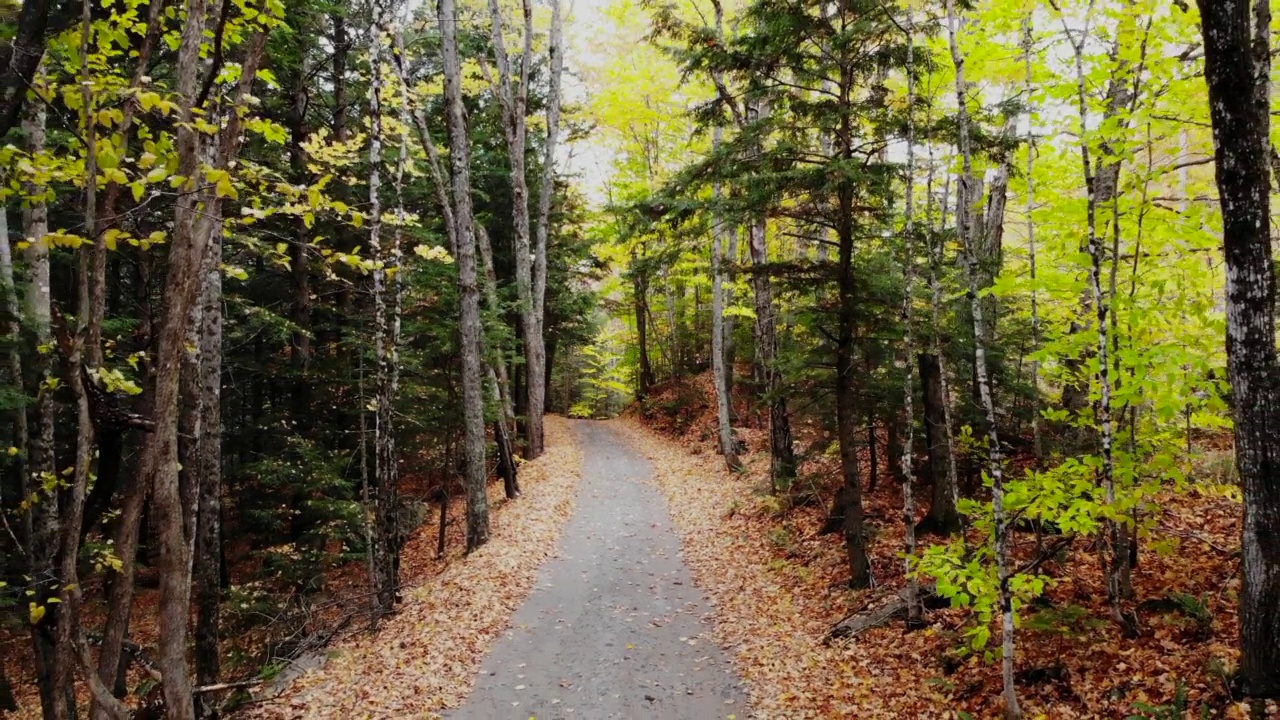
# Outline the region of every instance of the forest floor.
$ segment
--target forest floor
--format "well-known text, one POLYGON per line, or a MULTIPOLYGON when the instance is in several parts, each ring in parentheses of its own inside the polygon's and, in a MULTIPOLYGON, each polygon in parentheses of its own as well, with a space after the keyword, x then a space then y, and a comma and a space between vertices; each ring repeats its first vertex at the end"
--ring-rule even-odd
MULTIPOLYGON (((928 628, 907 635, 900 620, 848 640, 826 641, 830 630, 841 620, 896 593, 902 586, 900 488, 883 469, 879 488, 865 495, 875 589, 850 591, 842 537, 818 534, 826 516, 826 503, 788 507, 769 495, 767 430, 749 427, 737 431, 748 447, 745 470, 731 473, 715 450, 715 411, 709 375, 665 387, 612 424, 653 464, 696 581, 716 609, 713 640, 730 649, 758 717, 812 718, 999 717, 999 664, 959 650, 972 617, 964 610, 945 609, 928 612, 928 628)), ((1018 688, 1027 718, 1182 717, 1156 707, 1172 703, 1181 686, 1191 717, 1244 717, 1244 707, 1231 699, 1227 679, 1236 663, 1239 505, 1206 476, 1230 457, 1229 451, 1206 451, 1198 461, 1206 482, 1151 509, 1161 536, 1181 541, 1166 547, 1144 547, 1134 578, 1142 635, 1126 639, 1108 618, 1096 550, 1081 542, 1041 569, 1054 578, 1043 607, 1027 608, 1019 635, 1018 688)), ((829 498, 839 477, 838 463, 817 428, 797 428, 797 448, 808 449, 800 476, 829 498)), ((1030 534, 1015 541, 1020 555, 1029 555, 1035 540, 1030 534)), ((742 408, 743 425, 750 425, 749 408, 742 408)))
MULTIPOLYGON (((533 591, 540 566, 557 553, 558 541, 573 510, 582 467, 582 452, 568 419, 548 417, 545 424, 547 450, 539 459, 522 465, 520 476, 524 496, 491 514, 490 542, 470 555, 461 555, 461 538, 449 543, 455 550, 439 570, 414 567, 414 557, 435 555, 435 527, 428 523, 413 537, 405 548, 401 574, 406 587, 402 606, 372 634, 353 634, 326 649, 323 664, 290 681, 279 695, 256 704, 251 715, 262 718, 427 718, 463 702, 477 679, 483 655, 508 626, 513 613, 533 591)), ((455 532, 461 532, 463 523, 455 523, 455 532)))

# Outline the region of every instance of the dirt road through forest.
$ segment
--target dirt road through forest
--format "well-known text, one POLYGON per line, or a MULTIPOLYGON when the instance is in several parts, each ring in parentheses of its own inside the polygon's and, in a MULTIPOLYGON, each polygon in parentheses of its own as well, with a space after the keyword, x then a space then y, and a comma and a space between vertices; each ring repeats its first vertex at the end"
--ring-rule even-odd
POLYGON ((454 720, 517 719, 556 720, 626 718, 662 720, 748 718, 746 696, 725 652, 710 640, 709 627, 702 618, 710 609, 679 554, 679 542, 671 527, 663 494, 647 482, 652 469, 618 434, 603 422, 579 421, 574 426, 585 457, 576 510, 561 539, 559 556, 544 565, 533 593, 512 618, 512 628, 491 649, 472 695, 462 707, 444 715, 454 720))

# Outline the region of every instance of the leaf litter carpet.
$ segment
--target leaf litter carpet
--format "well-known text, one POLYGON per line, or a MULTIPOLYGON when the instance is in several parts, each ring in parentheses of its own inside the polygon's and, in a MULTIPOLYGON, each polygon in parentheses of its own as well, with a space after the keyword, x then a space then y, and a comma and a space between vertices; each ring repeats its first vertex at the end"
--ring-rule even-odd
MULTIPOLYGON (((849 641, 824 642, 834 623, 897 592, 902 584, 900 492, 890 479, 864 498, 871 529, 870 551, 877 588, 851 592, 841 537, 817 534, 825 518, 825 503, 787 509, 768 495, 768 430, 754 427, 734 428, 750 448, 743 473, 731 473, 715 450, 714 402, 682 402, 696 417, 671 419, 639 409, 609 423, 651 461, 657 483, 665 493, 695 581, 715 606, 714 640, 730 650, 758 718, 992 718, 1001 717, 999 663, 955 653, 972 618, 963 609, 932 610, 929 628, 904 635, 900 620, 849 641)), ((1143 611, 1144 635, 1128 640, 1106 619, 1105 594, 1096 558, 1085 543, 1071 549, 1068 563, 1049 563, 1055 579, 1049 594, 1051 627, 1038 627, 1030 617, 1019 634, 1018 681, 1025 717, 1041 719, 1156 717, 1151 707, 1171 702, 1179 687, 1185 688, 1193 717, 1206 707, 1210 717, 1245 718, 1244 704, 1231 701, 1224 677, 1235 661, 1236 594, 1238 587, 1239 502, 1218 496, 1206 485, 1205 491, 1171 499, 1160 518, 1161 532, 1185 543, 1170 552, 1156 546, 1144 552, 1142 570, 1134 575, 1139 597, 1150 599, 1143 611), (1207 611, 1195 620, 1159 608, 1170 597, 1196 597, 1207 611), (1085 617, 1069 628, 1062 624, 1081 611, 1085 617)), ((815 482, 839 482, 835 458, 821 452, 803 466, 801 474, 815 482)), ((670 396, 714 398, 705 374, 692 389, 675 388, 654 400, 656 407, 670 396)))
MULTIPOLYGON (((568 420, 548 416, 545 425, 547 450, 542 457, 521 466, 522 498, 503 505, 491 515, 490 542, 470 556, 453 555, 442 571, 424 581, 405 571, 405 583, 422 583, 406 591, 398 613, 384 622, 376 633, 348 637, 328 651, 326 663, 294 680, 282 694, 256 707, 251 714, 263 718, 433 718, 443 709, 458 706, 471 690, 483 655, 508 625, 512 614, 531 593, 541 564, 556 554, 558 540, 572 511, 583 458, 568 420)), ((424 531, 412 540, 405 553, 433 551, 434 538, 424 531)), ((462 541, 455 536, 449 540, 456 553, 462 541)))

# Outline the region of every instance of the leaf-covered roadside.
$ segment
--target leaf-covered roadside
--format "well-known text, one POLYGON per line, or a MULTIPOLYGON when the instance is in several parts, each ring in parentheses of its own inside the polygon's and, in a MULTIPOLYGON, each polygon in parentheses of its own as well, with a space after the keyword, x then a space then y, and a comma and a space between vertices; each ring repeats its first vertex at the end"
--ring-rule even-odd
MULTIPOLYGON (((405 600, 398 614, 384 623, 377 634, 351 637, 329 651, 325 665, 298 678, 278 697, 258 707, 252 715, 265 718, 425 717, 459 704, 469 692, 484 653, 505 628, 512 613, 531 591, 539 566, 554 553, 560 533, 571 512, 582 458, 567 420, 553 416, 546 419, 547 453, 521 467, 521 479, 527 491, 525 498, 502 505, 493 518, 493 541, 467 557, 462 554, 464 526, 461 522, 449 524, 452 551, 440 573, 404 592, 405 600)), ((428 525, 404 548, 404 578, 411 587, 423 575, 434 551, 434 525, 428 525)))
MULTIPOLYGON (((653 462, 656 480, 666 494, 694 578, 716 607, 715 638, 730 649, 761 717, 811 718, 854 717, 991 717, 998 716, 999 665, 959 653, 972 618, 965 610, 929 610, 927 629, 904 635, 901 619, 847 641, 823 642, 836 622, 870 605, 877 605, 902 588, 899 485, 885 479, 865 498, 871 529, 869 545, 875 588, 850 592, 841 539, 818 534, 827 508, 816 505, 785 509, 768 495, 768 452, 746 454, 744 473, 730 473, 714 449, 714 405, 703 403, 704 416, 684 422, 677 442, 632 415, 613 422, 653 462)), ((1213 708, 1213 717, 1244 717, 1242 707, 1231 703, 1223 675, 1236 663, 1238 508, 1237 502, 1207 492, 1169 500, 1159 524, 1181 544, 1143 548, 1138 589, 1144 636, 1130 641, 1108 620, 1103 579, 1086 546, 1073 547, 1061 566, 1074 569, 1061 574, 1053 562, 1047 572, 1056 577, 1041 607, 1028 608, 1021 630, 1025 638, 1018 662, 1019 690, 1029 717, 1079 718, 1147 717, 1153 708, 1172 703, 1182 687, 1190 709, 1213 708)), ((802 466, 802 478, 834 478, 833 460, 819 454, 802 466)), ((750 449, 767 449, 767 430, 737 429, 750 449)), ((1032 555, 1034 536, 1025 533, 1015 539, 1018 557, 1032 555)), ((709 377, 690 380, 709 395, 709 377)))

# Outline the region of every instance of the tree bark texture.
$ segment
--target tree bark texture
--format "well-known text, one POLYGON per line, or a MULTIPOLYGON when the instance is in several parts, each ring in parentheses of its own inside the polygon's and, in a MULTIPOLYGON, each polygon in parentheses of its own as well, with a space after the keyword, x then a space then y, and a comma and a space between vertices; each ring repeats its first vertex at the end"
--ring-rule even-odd
POLYGON ((1266 0, 1258 0, 1252 8, 1245 2, 1228 3, 1199 0, 1205 48, 1206 72, 1215 145, 1216 174, 1222 207, 1227 278, 1227 338, 1228 372, 1233 394, 1237 465, 1244 489, 1244 520, 1242 533, 1241 676, 1246 695, 1263 698, 1280 697, 1280 372, 1275 343, 1276 279, 1271 250, 1268 151, 1269 146, 1270 8, 1266 0))
POLYGON ((470 146, 461 87, 461 66, 458 45, 457 13, 455 0, 440 0, 438 7, 442 42, 442 56, 445 79, 445 97, 450 138, 454 208, 458 231, 457 259, 460 312, 464 429, 464 450, 467 499, 467 549, 474 550, 486 543, 489 537, 489 519, 486 480, 483 394, 481 360, 481 324, 473 207, 470 182, 470 146))

